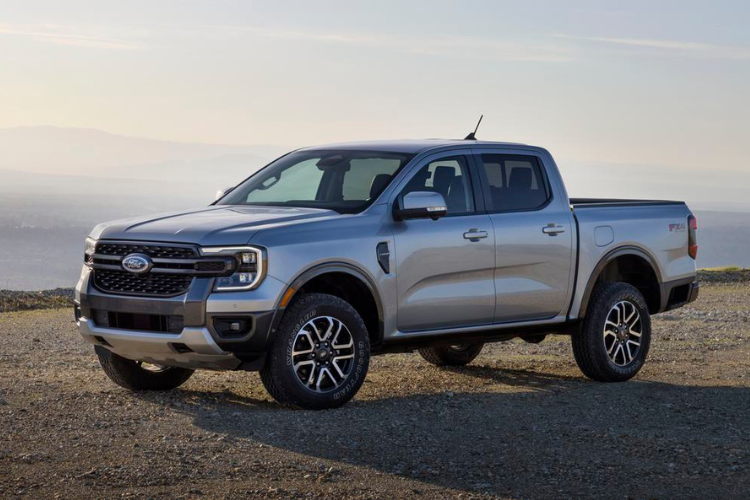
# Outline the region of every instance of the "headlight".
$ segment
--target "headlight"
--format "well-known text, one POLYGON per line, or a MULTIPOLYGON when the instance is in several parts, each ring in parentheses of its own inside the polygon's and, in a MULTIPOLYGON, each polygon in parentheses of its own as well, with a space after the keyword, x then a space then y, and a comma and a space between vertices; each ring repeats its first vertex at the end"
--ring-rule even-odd
POLYGON ((216 278, 214 286, 214 291, 236 291, 249 290, 258 286, 265 276, 265 252, 263 249, 254 247, 203 247, 201 250, 202 255, 230 255, 235 257, 237 264, 235 272, 229 276, 216 278))
POLYGON ((84 256, 84 263, 89 264, 92 262, 94 253, 95 253, 96 245, 97 241, 93 238, 87 237, 85 241, 84 256))

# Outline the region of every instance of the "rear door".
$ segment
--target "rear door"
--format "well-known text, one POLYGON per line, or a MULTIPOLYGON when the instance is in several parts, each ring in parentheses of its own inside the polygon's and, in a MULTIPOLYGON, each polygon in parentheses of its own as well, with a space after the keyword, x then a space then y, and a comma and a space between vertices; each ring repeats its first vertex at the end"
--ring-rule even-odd
POLYGON ((410 220, 394 223, 394 230, 398 299, 397 325, 401 332, 476 325, 493 323, 495 300, 494 274, 495 266, 494 234, 490 218, 483 210, 481 194, 478 190, 477 173, 472 163, 471 150, 447 152, 430 156, 413 169, 396 192, 392 202, 412 191, 438 191, 445 197, 448 215, 435 221, 427 219, 410 220))
POLYGON ((495 231, 496 253, 494 277, 496 295, 495 322, 529 321, 553 318, 562 313, 568 302, 573 250, 572 214, 565 193, 555 193, 542 158, 529 151, 475 150, 478 169, 482 180, 487 209, 495 231))

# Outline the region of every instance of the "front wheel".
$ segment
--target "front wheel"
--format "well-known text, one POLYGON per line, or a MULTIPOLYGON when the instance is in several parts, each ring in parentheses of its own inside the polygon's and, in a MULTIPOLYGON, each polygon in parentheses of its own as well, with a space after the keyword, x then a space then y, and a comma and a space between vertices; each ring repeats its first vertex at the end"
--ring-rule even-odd
POLYGON ((163 391, 177 388, 190 378, 195 371, 178 367, 171 367, 151 365, 138 361, 134 361, 115 354, 101 346, 95 346, 95 352, 104 371, 111 380, 121 387, 134 391, 163 391))
POLYGON ((274 342, 260 375, 265 388, 276 401, 290 408, 317 410, 339 407, 349 401, 359 390, 368 370, 370 354, 369 337, 365 324, 358 313, 350 304, 338 297, 326 294, 312 293, 300 296, 286 312, 280 325, 274 342))
POLYGON ((588 311, 580 332, 572 337, 573 352, 578 366, 587 377, 601 382, 616 382, 628 380, 637 374, 645 362, 650 347, 651 333, 650 315, 643 296, 636 288, 627 283, 602 283, 594 289, 588 311))

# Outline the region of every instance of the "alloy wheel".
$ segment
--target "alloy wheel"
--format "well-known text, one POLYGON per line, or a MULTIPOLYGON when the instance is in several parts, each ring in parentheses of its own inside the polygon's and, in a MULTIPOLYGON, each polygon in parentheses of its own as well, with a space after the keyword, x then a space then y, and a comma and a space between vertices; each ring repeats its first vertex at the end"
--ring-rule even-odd
POLYGON ((335 389, 342 385, 354 367, 355 347, 353 338, 349 330, 343 322, 331 316, 320 316, 310 320, 296 333, 291 354, 293 369, 299 381, 307 388, 316 392, 327 392, 335 389))
POLYGON ((604 345, 610 359, 615 365, 625 366, 631 363, 637 356, 641 347, 642 325, 641 317, 636 306, 628 301, 620 301, 613 306, 606 319, 603 334, 604 345))

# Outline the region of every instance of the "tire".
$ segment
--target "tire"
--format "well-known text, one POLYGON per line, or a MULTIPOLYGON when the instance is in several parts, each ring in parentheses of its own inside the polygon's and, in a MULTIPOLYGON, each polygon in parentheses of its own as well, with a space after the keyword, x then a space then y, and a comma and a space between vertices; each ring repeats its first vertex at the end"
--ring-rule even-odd
POLYGON ((587 313, 580 331, 572 336, 572 345, 575 359, 583 374, 594 380, 604 382, 619 382, 628 380, 637 374, 645 362, 650 347, 651 333, 650 315, 643 295, 634 287, 628 284, 616 282, 597 285, 592 294, 587 313), (628 320, 618 322, 617 318, 628 320))
POLYGON ((340 407, 353 398, 363 383, 369 366, 370 354, 369 336, 364 322, 358 313, 350 304, 338 297, 320 293, 302 294, 287 310, 282 320, 260 376, 265 388, 274 399, 284 406, 296 409, 319 410, 340 407))
POLYGON ((189 379, 195 371, 178 367, 161 367, 157 370, 150 370, 143 367, 142 363, 122 357, 101 346, 95 346, 94 348, 104 371, 111 380, 121 387, 134 391, 164 391, 177 388, 189 379))
POLYGON ((484 344, 462 344, 440 347, 425 348, 417 350, 424 360, 432 364, 438 366, 463 366, 474 360, 480 353, 484 344))

